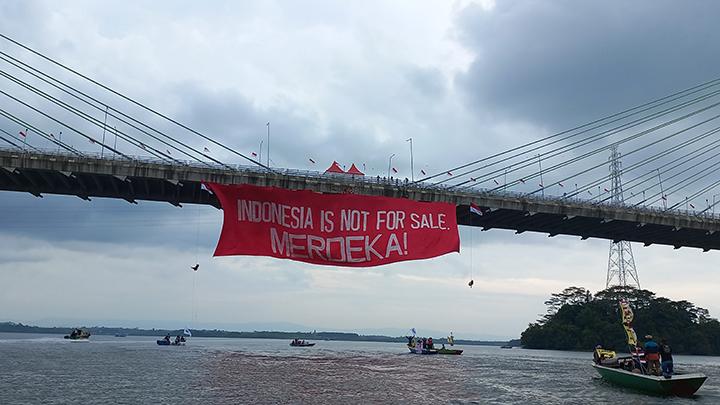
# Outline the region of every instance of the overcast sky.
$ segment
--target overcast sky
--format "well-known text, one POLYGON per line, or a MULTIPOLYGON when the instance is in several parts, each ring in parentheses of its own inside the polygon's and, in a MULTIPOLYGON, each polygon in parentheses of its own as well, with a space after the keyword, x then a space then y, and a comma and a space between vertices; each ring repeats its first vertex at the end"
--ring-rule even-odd
MULTIPOLYGON (((715 18, 720 11, 718 2, 626 1, 369 1, 357 2, 315 1, 202 2, 190 1, 0 1, 0 31, 247 154, 260 151, 268 120, 272 123, 272 165, 321 170, 335 160, 344 165, 365 163, 368 174, 385 174, 389 155, 402 174, 409 175, 409 137, 413 138, 415 166, 437 171, 529 141, 717 77, 720 58, 715 18)), ((223 215, 213 208, 141 202, 136 206, 120 201, 52 196, 39 197, 7 192, 0 195, 0 319, 45 324, 67 322, 170 327, 304 327, 321 330, 405 331, 411 328, 477 338, 514 338, 542 313, 548 295, 571 285, 597 291, 604 288, 609 241, 461 229, 462 252, 433 259, 366 269, 323 267, 268 258, 242 257, 211 258, 223 215), (196 274, 188 268, 197 261, 202 265, 196 274), (472 276, 475 288, 466 286, 472 276)), ((642 287, 673 299, 687 299, 719 316, 717 252, 633 245, 642 287)), ((2 41, 0 50, 18 52, 2 41)), ((1 128, 17 131, 3 120, 1 128)))

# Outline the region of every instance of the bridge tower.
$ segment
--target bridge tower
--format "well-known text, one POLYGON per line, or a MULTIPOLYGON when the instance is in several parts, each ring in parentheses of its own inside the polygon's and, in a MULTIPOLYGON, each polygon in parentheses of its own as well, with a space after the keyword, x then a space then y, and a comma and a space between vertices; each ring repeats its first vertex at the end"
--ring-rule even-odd
MULTIPOLYGON (((612 242, 609 253, 606 283, 606 288, 613 286, 631 286, 640 288, 640 284, 630 243, 627 241, 612 242)), ((624 203, 621 176, 622 171, 619 152, 616 145, 611 148, 610 164, 612 201, 615 203, 624 203)))

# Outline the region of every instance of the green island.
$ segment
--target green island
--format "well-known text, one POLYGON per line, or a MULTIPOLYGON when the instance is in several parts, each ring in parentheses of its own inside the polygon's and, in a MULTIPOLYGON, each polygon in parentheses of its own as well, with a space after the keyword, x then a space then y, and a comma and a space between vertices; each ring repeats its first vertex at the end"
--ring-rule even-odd
MULTIPOLYGON (((191 329, 193 337, 236 338, 277 339, 289 340, 296 339, 338 341, 359 341, 372 342, 407 343, 407 339, 403 336, 397 337, 378 335, 364 335, 347 332, 320 332, 312 331, 308 332, 300 331, 295 332, 275 331, 230 331, 214 329, 191 329)), ((148 329, 95 326, 87 328, 95 335, 109 335, 124 334, 130 336, 163 336, 167 334, 174 336, 182 334, 183 329, 148 329)), ((31 326, 13 322, 0 322, 0 333, 25 333, 48 334, 67 334, 74 327, 49 327, 31 326)), ((484 341, 460 339, 455 339, 455 344, 460 345, 502 346, 507 344, 519 346, 519 339, 507 341, 484 341)))
POLYGON ((633 326, 640 340, 646 335, 652 335, 657 340, 664 338, 671 344, 674 353, 698 355, 720 355, 720 323, 717 319, 711 318, 708 311, 684 300, 676 301, 656 296, 652 291, 619 286, 606 289, 593 294, 583 287, 569 287, 558 293, 552 294, 550 299, 545 302, 548 307, 547 314, 531 325, 521 334, 522 347, 530 349, 541 349, 591 351, 597 345, 622 352, 627 352, 627 340, 622 326, 618 303, 621 298, 627 299, 634 312, 633 326))

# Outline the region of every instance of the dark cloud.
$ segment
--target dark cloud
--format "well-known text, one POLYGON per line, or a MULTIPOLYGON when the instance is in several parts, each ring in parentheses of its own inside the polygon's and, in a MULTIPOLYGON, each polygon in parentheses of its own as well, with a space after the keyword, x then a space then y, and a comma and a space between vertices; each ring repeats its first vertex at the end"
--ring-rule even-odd
POLYGON ((467 72, 456 79, 457 83, 478 112, 492 112, 508 120, 530 121, 554 131, 565 129, 716 77, 720 57, 716 45, 720 37, 713 21, 720 11, 720 3, 708 1, 686 2, 663 1, 555 1, 502 1, 490 12, 478 6, 468 6, 458 18, 460 36, 465 46, 474 53, 475 59, 467 72))

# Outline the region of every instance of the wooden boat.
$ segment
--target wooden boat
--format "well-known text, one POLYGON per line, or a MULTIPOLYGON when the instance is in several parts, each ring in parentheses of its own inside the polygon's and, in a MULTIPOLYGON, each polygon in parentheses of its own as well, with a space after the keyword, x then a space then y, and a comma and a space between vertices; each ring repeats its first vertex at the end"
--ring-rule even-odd
POLYGON ((449 355, 461 355, 463 352, 463 350, 459 349, 453 349, 443 348, 439 348, 438 350, 437 348, 438 354, 449 355))
POLYGON ((303 340, 295 340, 290 343, 290 346, 297 347, 311 347, 315 345, 315 343, 311 343, 303 340))
POLYGON ((419 351, 416 348, 412 347, 408 347, 410 353, 424 355, 430 355, 439 354, 439 351, 435 349, 423 349, 419 351))
POLYGON ((707 378, 704 374, 699 373, 681 374, 674 374, 669 378, 658 376, 635 373, 619 368, 615 368, 596 364, 592 365, 604 379, 611 383, 628 388, 637 390, 657 395, 676 396, 683 396, 687 397, 691 396, 700 388, 707 378))
POLYGON ((511 349, 514 347, 510 345, 504 345, 499 347, 502 349, 511 349))
POLYGON ((89 332, 83 329, 75 329, 69 335, 65 335, 64 338, 73 341, 87 341, 91 335, 89 332))
POLYGON ((156 341, 157 345, 166 346, 185 346, 185 342, 183 341, 176 343, 173 340, 173 342, 163 339, 159 339, 157 340, 156 341))

